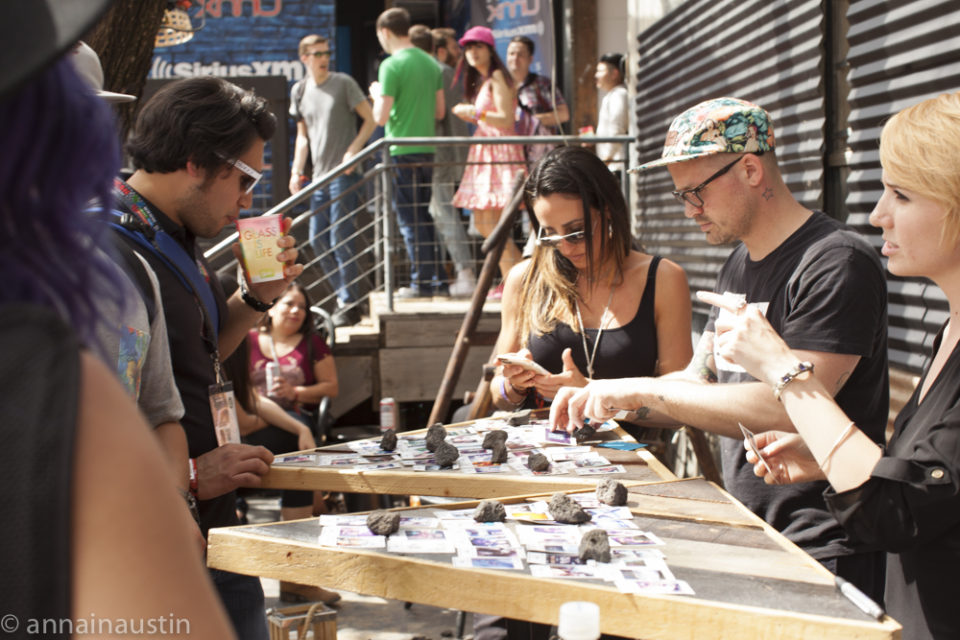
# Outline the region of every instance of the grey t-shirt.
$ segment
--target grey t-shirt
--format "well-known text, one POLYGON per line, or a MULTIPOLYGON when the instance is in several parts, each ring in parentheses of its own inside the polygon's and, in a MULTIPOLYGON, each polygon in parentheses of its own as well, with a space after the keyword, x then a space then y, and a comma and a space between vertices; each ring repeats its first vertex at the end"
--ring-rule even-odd
POLYGON ((101 310, 103 318, 114 320, 115 324, 98 326, 98 338, 108 358, 106 364, 115 372, 125 388, 135 400, 151 427, 181 419, 185 413, 173 374, 164 313, 156 275, 139 254, 135 254, 140 261, 151 283, 156 307, 152 319, 136 286, 123 269, 117 268, 129 293, 123 297, 126 303, 124 309, 106 308, 101 310))
POLYGON ((309 75, 296 83, 291 92, 290 116, 297 122, 304 121, 307 129, 313 166, 313 179, 315 180, 342 162, 344 154, 357 133, 357 117, 354 108, 366 98, 356 81, 350 75, 332 71, 320 86, 309 75))

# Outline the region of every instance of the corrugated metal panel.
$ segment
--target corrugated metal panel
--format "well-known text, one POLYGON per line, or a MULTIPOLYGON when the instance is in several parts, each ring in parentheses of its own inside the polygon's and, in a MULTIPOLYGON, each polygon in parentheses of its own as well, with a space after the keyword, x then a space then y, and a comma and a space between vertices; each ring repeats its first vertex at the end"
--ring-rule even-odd
MULTIPOLYGON (((672 118, 685 109, 707 98, 730 95, 757 102, 773 116, 781 169, 790 188, 800 201, 813 209, 823 206, 823 145, 825 110, 821 62, 825 30, 821 0, 717 2, 713 0, 691 0, 673 11, 638 37, 637 115, 638 151, 641 162, 656 158, 661 152, 664 136, 672 118)), ((699 229, 683 216, 683 208, 671 197, 672 183, 666 169, 658 169, 636 176, 639 194, 637 234, 648 250, 676 261, 686 268, 692 290, 712 288, 718 271, 732 247, 708 245, 699 229)), ((696 311, 706 309, 694 299, 696 311)))
MULTIPOLYGON (((878 148, 879 134, 883 121, 898 110, 931 96, 960 89, 960 4, 954 0, 860 0, 851 2, 848 10, 849 126, 847 159, 850 167, 847 204, 849 212, 848 222, 867 235, 876 247, 882 244, 878 230, 869 226, 868 217, 881 192, 878 148)), ((939 289, 925 280, 889 276, 890 363, 916 372, 922 369, 934 336, 947 317, 946 299, 939 289)))

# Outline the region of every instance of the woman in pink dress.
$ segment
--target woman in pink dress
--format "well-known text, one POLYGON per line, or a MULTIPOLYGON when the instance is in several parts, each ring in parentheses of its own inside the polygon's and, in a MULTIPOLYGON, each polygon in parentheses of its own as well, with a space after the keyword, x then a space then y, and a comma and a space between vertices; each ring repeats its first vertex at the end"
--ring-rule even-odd
MULTIPOLYGON (((452 107, 453 114, 466 121, 477 124, 474 137, 516 136, 514 115, 516 103, 516 95, 510 74, 494 49, 493 34, 489 28, 476 26, 468 30, 459 41, 464 50, 457 76, 466 61, 464 97, 470 101, 452 107)), ((525 161, 522 146, 515 144, 486 144, 472 146, 469 151, 466 168, 460 186, 453 199, 453 205, 473 210, 475 228, 485 237, 489 237, 498 222, 502 208, 506 206, 511 196, 511 187, 516 175, 524 171, 525 161)), ((515 243, 508 238, 499 263, 502 276, 506 276, 512 266, 521 260, 521 254, 515 243)))

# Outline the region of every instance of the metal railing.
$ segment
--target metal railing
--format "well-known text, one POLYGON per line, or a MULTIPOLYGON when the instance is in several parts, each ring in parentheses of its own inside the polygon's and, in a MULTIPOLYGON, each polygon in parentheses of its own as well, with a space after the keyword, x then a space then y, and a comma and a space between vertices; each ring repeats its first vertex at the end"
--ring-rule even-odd
MULTIPOLYGON (((346 298, 346 307, 362 310, 373 291, 384 291, 391 311, 400 284, 408 281, 413 269, 399 229, 394 193, 397 171, 414 166, 404 162, 404 155, 389 156, 389 146, 468 147, 479 144, 573 144, 618 143, 623 145, 625 158, 629 158, 629 146, 635 140, 629 136, 579 138, 567 136, 511 136, 490 138, 459 137, 378 139, 348 161, 341 163, 261 215, 281 214, 294 218, 289 234, 294 235, 305 271, 299 280, 308 293, 312 304, 334 312, 340 305, 338 299, 346 298), (354 295, 341 291, 346 286, 354 295)), ((452 234, 457 231, 449 226, 439 234, 431 211, 432 230, 422 236, 433 237, 436 245, 430 252, 440 257, 439 263, 431 267, 439 271, 438 288, 441 293, 456 277, 446 277, 447 253, 454 254, 452 234)), ((238 238, 234 231, 203 253, 218 272, 235 269, 236 265, 230 247, 238 238)), ((478 270, 481 236, 476 232, 466 237, 469 253, 468 261, 475 274, 478 270)), ((621 171, 621 186, 629 202, 629 174, 621 171)), ((458 171, 462 163, 424 163, 434 168, 454 166, 458 171)), ((448 181, 446 193, 452 193, 457 185, 448 181)), ((458 216, 456 220, 466 230, 467 219, 458 216)), ((523 229, 517 229, 517 239, 522 241, 523 229)), ((455 253, 462 254, 462 246, 455 253)))

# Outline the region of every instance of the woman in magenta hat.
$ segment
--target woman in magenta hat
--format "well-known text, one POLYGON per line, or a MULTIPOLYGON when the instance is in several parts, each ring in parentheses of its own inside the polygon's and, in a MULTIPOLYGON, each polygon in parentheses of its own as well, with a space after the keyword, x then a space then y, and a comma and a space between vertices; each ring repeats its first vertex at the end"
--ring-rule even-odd
MULTIPOLYGON (((465 53, 458 66, 457 78, 466 62, 464 97, 471 102, 456 105, 451 109, 455 116, 477 125, 474 137, 494 137, 515 135, 515 120, 516 94, 511 77, 495 50, 492 31, 488 27, 474 26, 467 31, 459 41, 465 53)), ((475 228, 485 237, 489 236, 497 224, 501 211, 511 196, 510 190, 516 175, 523 172, 525 162, 522 146, 515 144, 483 144, 472 146, 468 154, 467 165, 460 186, 453 199, 453 205, 473 210, 475 228)), ((521 253, 514 242, 508 239, 500 260, 501 273, 504 278, 512 266, 521 260, 521 253)))

